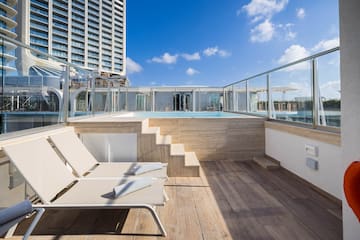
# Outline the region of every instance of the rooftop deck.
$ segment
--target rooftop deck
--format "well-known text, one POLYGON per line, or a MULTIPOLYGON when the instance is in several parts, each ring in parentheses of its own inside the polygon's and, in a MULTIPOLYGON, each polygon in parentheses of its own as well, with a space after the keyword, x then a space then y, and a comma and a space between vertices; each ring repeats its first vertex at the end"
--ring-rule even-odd
MULTIPOLYGON (((165 226, 168 236, 164 238, 157 235, 157 229, 151 217, 141 210, 120 211, 115 215, 113 211, 95 210, 87 210, 47 211, 32 235, 31 239, 135 239, 267 239, 322 239, 327 240, 342 239, 341 205, 320 194, 301 180, 283 169, 271 171, 265 170, 251 161, 206 161, 201 163, 202 173, 201 178, 170 178, 166 185, 166 191, 170 199, 165 206, 157 208, 161 220, 165 226)), ((21 234, 27 223, 25 222, 18 227, 16 234, 21 234)), ((20 235, 15 235, 12 239, 21 239, 20 235)))

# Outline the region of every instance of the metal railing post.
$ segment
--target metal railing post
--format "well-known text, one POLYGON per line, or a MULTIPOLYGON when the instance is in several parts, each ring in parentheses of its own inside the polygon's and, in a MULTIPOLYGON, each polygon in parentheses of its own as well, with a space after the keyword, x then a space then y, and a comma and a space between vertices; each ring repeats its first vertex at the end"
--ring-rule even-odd
POLYGON ((317 59, 315 58, 311 60, 311 71, 312 91, 312 100, 313 102, 312 107, 313 115, 312 113, 313 119, 313 127, 316 128, 319 124, 319 89, 317 73, 317 59))
POLYGON ((236 98, 235 85, 233 85, 232 88, 232 111, 234 112, 239 110, 236 108, 236 101, 237 103, 236 98))
POLYGON ((63 119, 64 123, 67 123, 68 119, 69 107, 69 98, 70 93, 69 89, 70 83, 70 66, 68 65, 66 65, 65 68, 64 84, 63 91, 63 119))
POLYGON ((92 75, 91 82, 91 114, 94 115, 95 113, 95 108, 94 104, 95 100, 95 77, 96 76, 92 75))
POLYGON ((155 90, 153 89, 151 90, 152 94, 152 107, 151 111, 154 112, 155 110, 155 90))
POLYGON ((267 88, 267 113, 268 113, 267 115, 270 120, 272 117, 272 95, 270 79, 270 74, 269 72, 266 76, 267 88))
POLYGON ((196 111, 195 107, 196 109, 196 99, 195 95, 196 97, 196 92, 194 88, 192 91, 192 111, 195 112, 196 111))
POLYGON ((248 80, 245 81, 246 85, 246 89, 245 87, 246 91, 246 112, 249 113, 250 111, 250 103, 249 98, 250 100, 250 94, 248 86, 248 80))

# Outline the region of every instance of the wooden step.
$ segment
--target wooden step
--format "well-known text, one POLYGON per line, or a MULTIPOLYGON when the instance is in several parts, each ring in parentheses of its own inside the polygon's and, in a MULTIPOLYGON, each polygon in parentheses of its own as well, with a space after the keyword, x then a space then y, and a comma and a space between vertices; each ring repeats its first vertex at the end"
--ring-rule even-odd
POLYGON ((264 156, 262 157, 254 157, 253 160, 254 161, 259 165, 264 168, 269 170, 273 170, 281 168, 279 162, 276 161, 268 157, 264 156))
POLYGON ((156 144, 163 144, 170 145, 172 142, 172 137, 170 135, 166 135, 164 136, 160 135, 158 136, 157 136, 156 140, 156 144))
POLYGON ((199 160, 197 158, 195 153, 193 152, 185 152, 185 165, 186 167, 191 166, 200 166, 199 160))
POLYGON ((142 133, 145 134, 160 134, 160 128, 158 127, 146 127, 142 129, 142 133))
POLYGON ((184 145, 182 144, 171 144, 171 148, 170 153, 172 156, 184 156, 185 154, 184 145))

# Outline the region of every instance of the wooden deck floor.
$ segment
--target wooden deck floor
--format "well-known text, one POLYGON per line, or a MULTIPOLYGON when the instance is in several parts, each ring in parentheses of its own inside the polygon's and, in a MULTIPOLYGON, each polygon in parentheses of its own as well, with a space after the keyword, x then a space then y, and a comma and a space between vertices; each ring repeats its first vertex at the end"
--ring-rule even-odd
MULTIPOLYGON (((316 239, 333 240, 342 239, 341 206, 323 196, 283 169, 272 171, 264 170, 252 162, 202 162, 203 178, 172 178, 167 182, 166 191, 170 198, 165 207, 161 207, 157 210, 168 234, 167 238, 156 236, 158 231, 149 214, 141 210, 119 211, 115 214, 113 210, 109 211, 88 210, 48 211, 32 235, 31 239, 122 239, 126 240, 153 239, 184 239, 188 240, 205 239, 243 239, 247 240, 256 239, 287 239, 316 239)), ((26 223, 22 223, 18 229, 17 233, 21 233, 26 223)), ((20 239, 19 235, 12 239, 20 239)))

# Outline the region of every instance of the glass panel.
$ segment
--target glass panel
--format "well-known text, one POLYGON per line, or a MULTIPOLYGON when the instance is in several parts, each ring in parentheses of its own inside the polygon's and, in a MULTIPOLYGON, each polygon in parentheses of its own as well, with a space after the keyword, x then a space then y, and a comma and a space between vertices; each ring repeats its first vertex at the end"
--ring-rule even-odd
POLYGON ((224 95, 225 93, 224 100, 224 110, 227 111, 234 111, 233 98, 234 97, 233 94, 233 89, 234 85, 230 85, 232 86, 229 86, 225 88, 224 89, 224 95))
POLYGON ((137 111, 150 111, 151 109, 151 99, 150 92, 146 92, 148 93, 136 93, 135 97, 136 99, 136 105, 134 110, 137 111))
POLYGON ((319 125, 325 126, 329 126, 340 127, 341 112, 340 109, 341 100, 340 77, 340 57, 339 51, 332 53, 318 58, 318 69, 317 73, 318 79, 320 103, 319 106, 319 125))
POLYGON ((222 95, 224 95, 220 92, 212 92, 202 91, 198 91, 196 94, 196 111, 222 111, 222 104, 223 106, 222 99, 222 95))
POLYGON ((267 96, 267 81, 266 76, 263 76, 255 78, 249 80, 248 82, 249 102, 249 112, 252 113, 264 116, 268 115, 267 114, 268 107, 267 96))
POLYGON ((156 92, 155 95, 155 111, 173 111, 173 92, 156 92))
POLYGON ((24 200, 25 196, 25 185, 24 180, 20 173, 16 169, 13 164, 12 164, 5 158, 0 159, 0 190, 1 194, 0 201, 0 208, 3 208, 11 206, 15 203, 24 200))
POLYGON ((234 111, 237 112, 246 112, 247 110, 247 94, 246 85, 246 81, 244 81, 235 85, 234 86, 234 93, 233 91, 234 97, 234 111))
POLYGON ((29 59, 29 52, 35 52, 28 47, 23 47, 13 40, 0 38, 1 62, 1 81, 0 104, 1 115, 0 126, 1 133, 6 133, 26 129, 45 126, 52 125, 64 122, 65 118, 64 113, 69 115, 66 117, 73 116, 82 115, 89 112, 88 95, 84 92, 89 92, 90 86, 91 72, 87 71, 75 66, 69 67, 66 62, 62 62, 56 58, 50 57, 40 52, 35 53, 39 58, 46 59, 37 64, 41 61, 33 61, 33 57, 29 59), (65 89, 65 81, 69 80, 69 90, 65 89), (64 107, 64 101, 66 95, 69 100, 64 107))
POLYGON ((70 93, 70 109, 69 116, 72 117, 81 116, 85 115, 90 114, 91 104, 91 85, 93 73, 80 68, 72 67, 70 69, 70 87, 69 85, 70 93))
MULTIPOLYGON (((63 81, 65 73, 60 63, 54 60, 47 65, 36 65, 34 62, 27 58, 29 50, 19 46, 9 40, 1 39, 1 54, 2 58, 1 65, 1 94, 0 98, 1 120, 1 133, 6 133, 20 130, 57 124, 63 121, 62 115, 60 114, 62 106, 62 87, 60 83, 63 81)), ((44 54, 42 57, 47 58, 44 54)))
POLYGON ((277 119, 311 124, 313 122, 312 103, 312 88, 311 79, 310 62, 303 62, 272 73, 271 75, 272 113, 271 118, 277 119))
POLYGON ((123 111, 127 110, 127 89, 125 88, 119 88, 118 105, 118 107, 119 111, 123 111))

